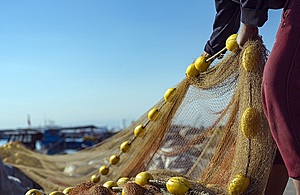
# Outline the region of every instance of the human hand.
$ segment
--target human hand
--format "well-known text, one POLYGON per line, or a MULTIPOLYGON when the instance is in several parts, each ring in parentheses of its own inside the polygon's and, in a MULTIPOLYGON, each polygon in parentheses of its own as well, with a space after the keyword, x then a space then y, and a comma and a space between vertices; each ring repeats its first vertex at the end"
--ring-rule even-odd
POLYGON ((209 61, 211 62, 215 59, 210 59, 211 58, 213 56, 208 53, 209 52, 204 51, 200 56, 200 57, 203 56, 206 62, 207 59, 209 59, 211 60, 209 61))
POLYGON ((258 27, 256 26, 251 25, 247 25, 243 23, 242 24, 240 30, 239 34, 238 32, 237 40, 236 38, 237 43, 241 49, 242 49, 244 45, 246 42, 247 41, 252 38, 258 36, 258 27))
POLYGON ((205 51, 200 55, 206 57, 207 58, 211 57, 211 55, 205 51))

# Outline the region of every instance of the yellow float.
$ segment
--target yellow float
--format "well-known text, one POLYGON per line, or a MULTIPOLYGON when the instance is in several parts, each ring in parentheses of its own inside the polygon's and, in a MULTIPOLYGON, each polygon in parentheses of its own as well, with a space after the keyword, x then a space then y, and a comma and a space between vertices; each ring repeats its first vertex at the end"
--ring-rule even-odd
POLYGON ((179 195, 183 195, 188 191, 191 186, 191 185, 185 178, 181 177, 172 177, 167 181, 166 186, 167 190, 172 194, 179 195))
POLYGON ((232 51, 238 48, 239 46, 236 41, 236 39, 238 35, 239 34, 233 34, 227 38, 226 43, 226 49, 230 51, 232 51))
POLYGON ((194 63, 193 63, 189 65, 186 70, 186 76, 189 78, 195 77, 199 75, 199 72, 196 68, 194 63))
POLYGON ((115 165, 119 162, 120 158, 118 155, 115 154, 111 156, 109 160, 110 162, 110 164, 115 165))
POLYGON ((144 129, 143 125, 138 125, 134 130, 134 135, 137 137, 142 136, 144 131, 144 129))
POLYGON ((140 184, 138 185, 142 186, 146 185, 149 181, 149 180, 153 180, 153 177, 150 173, 146 172, 140 172, 140 173, 136 175, 135 179, 135 183, 140 184))
POLYGON ((246 47, 242 55, 242 65, 245 70, 251 72, 256 72, 258 68, 258 64, 260 63, 260 54, 259 50, 256 49, 254 45, 250 45, 246 47))
POLYGON ((154 108, 150 110, 148 114, 148 117, 149 121, 154 121, 158 118, 157 117, 159 110, 158 108, 154 108))
POLYGON ((231 195, 239 195, 245 192, 247 189, 250 183, 250 178, 242 174, 238 174, 229 184, 228 189, 228 193, 231 195))
POLYGON ((95 174, 91 176, 91 182, 96 183, 100 182, 100 175, 96 174, 95 174))
POLYGON ((171 102, 174 96, 174 91, 175 93, 176 88, 170 88, 165 92, 164 96, 164 100, 167 102, 171 102))
POLYGON ((210 66, 211 62, 209 61, 207 62, 206 60, 208 59, 204 56, 200 56, 196 59, 195 63, 195 67, 199 72, 203 72, 206 71, 209 66, 210 66))
POLYGON ((130 145, 129 141, 127 141, 123 142, 120 146, 120 151, 124 153, 125 153, 130 149, 130 145))
POLYGON ((104 165, 99 168, 99 173, 102 175, 107 175, 109 172, 109 168, 106 166, 104 165))
POLYGON ((260 117, 257 110, 251 107, 249 107, 243 112, 241 120, 241 130, 246 137, 249 138, 254 138, 258 132, 260 121, 260 117))

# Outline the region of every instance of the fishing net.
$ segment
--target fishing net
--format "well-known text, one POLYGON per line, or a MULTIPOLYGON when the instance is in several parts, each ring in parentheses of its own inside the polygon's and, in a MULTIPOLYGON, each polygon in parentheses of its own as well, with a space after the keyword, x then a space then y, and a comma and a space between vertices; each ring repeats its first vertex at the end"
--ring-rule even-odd
POLYGON ((267 51, 260 37, 255 40, 248 41, 242 50, 237 49, 225 55, 222 60, 216 60, 206 71, 197 73, 186 77, 178 84, 168 90, 163 98, 130 126, 112 137, 92 147, 71 154, 57 155, 46 155, 28 149, 19 143, 11 143, 4 145, 1 149, 1 155, 4 162, 9 163, 21 170, 28 176, 44 188, 45 193, 49 193, 55 190, 62 190, 69 186, 83 185, 82 189, 88 189, 95 185, 88 182, 92 176, 101 180, 96 185, 100 186, 107 181, 115 181, 123 177, 133 178, 141 172, 148 171, 153 177, 153 181, 163 182, 159 189, 161 194, 169 194, 163 186, 171 177, 179 176, 185 178, 191 185, 185 194, 236 194, 242 193, 255 195, 263 194, 274 157, 276 147, 271 137, 268 125, 263 113, 260 95, 263 68, 267 57, 267 51), (238 182, 250 183, 243 190, 230 188, 242 188, 238 182))

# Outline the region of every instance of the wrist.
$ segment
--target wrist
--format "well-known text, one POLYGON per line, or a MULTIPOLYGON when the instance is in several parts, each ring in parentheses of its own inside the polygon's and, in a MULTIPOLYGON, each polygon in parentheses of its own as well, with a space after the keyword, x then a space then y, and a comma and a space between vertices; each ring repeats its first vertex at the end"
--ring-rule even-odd
POLYGON ((209 53, 205 51, 200 55, 206 57, 207 58, 211 57, 211 53, 210 55, 209 53))
POLYGON ((246 31, 250 31, 259 33, 258 32, 258 27, 254 25, 242 23, 242 27, 240 27, 246 31))

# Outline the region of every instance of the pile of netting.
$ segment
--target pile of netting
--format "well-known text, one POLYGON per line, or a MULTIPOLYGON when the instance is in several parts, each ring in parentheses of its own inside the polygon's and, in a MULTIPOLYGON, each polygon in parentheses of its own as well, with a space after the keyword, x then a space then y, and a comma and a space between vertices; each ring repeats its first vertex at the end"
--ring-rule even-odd
POLYGON ((4 145, 1 149, 1 155, 4 162, 9 163, 21 170, 28 176, 44 188, 44 193, 66 190, 67 187, 72 187, 68 194, 116 194, 121 193, 123 188, 123 194, 242 194, 263 194, 274 157, 276 148, 270 134, 268 125, 263 113, 260 94, 263 68, 267 57, 267 51, 260 37, 256 40, 248 41, 242 50, 237 49, 225 55, 222 60, 217 60, 205 71, 199 71, 195 68, 193 63, 188 67, 185 78, 176 86, 167 90, 162 99, 148 111, 123 131, 91 148, 85 149, 72 154, 60 155, 45 155, 27 149, 19 143, 11 143, 4 145), (123 187, 115 185, 120 178, 128 178, 123 187), (141 188, 142 192, 126 190, 130 185, 141 188), (146 180, 139 183, 137 177, 140 173, 145 174, 146 180), (183 191, 172 192, 172 187, 177 191, 176 182, 183 191), (90 189, 91 193, 84 193, 90 189), (169 185, 169 189, 165 186, 169 185))

